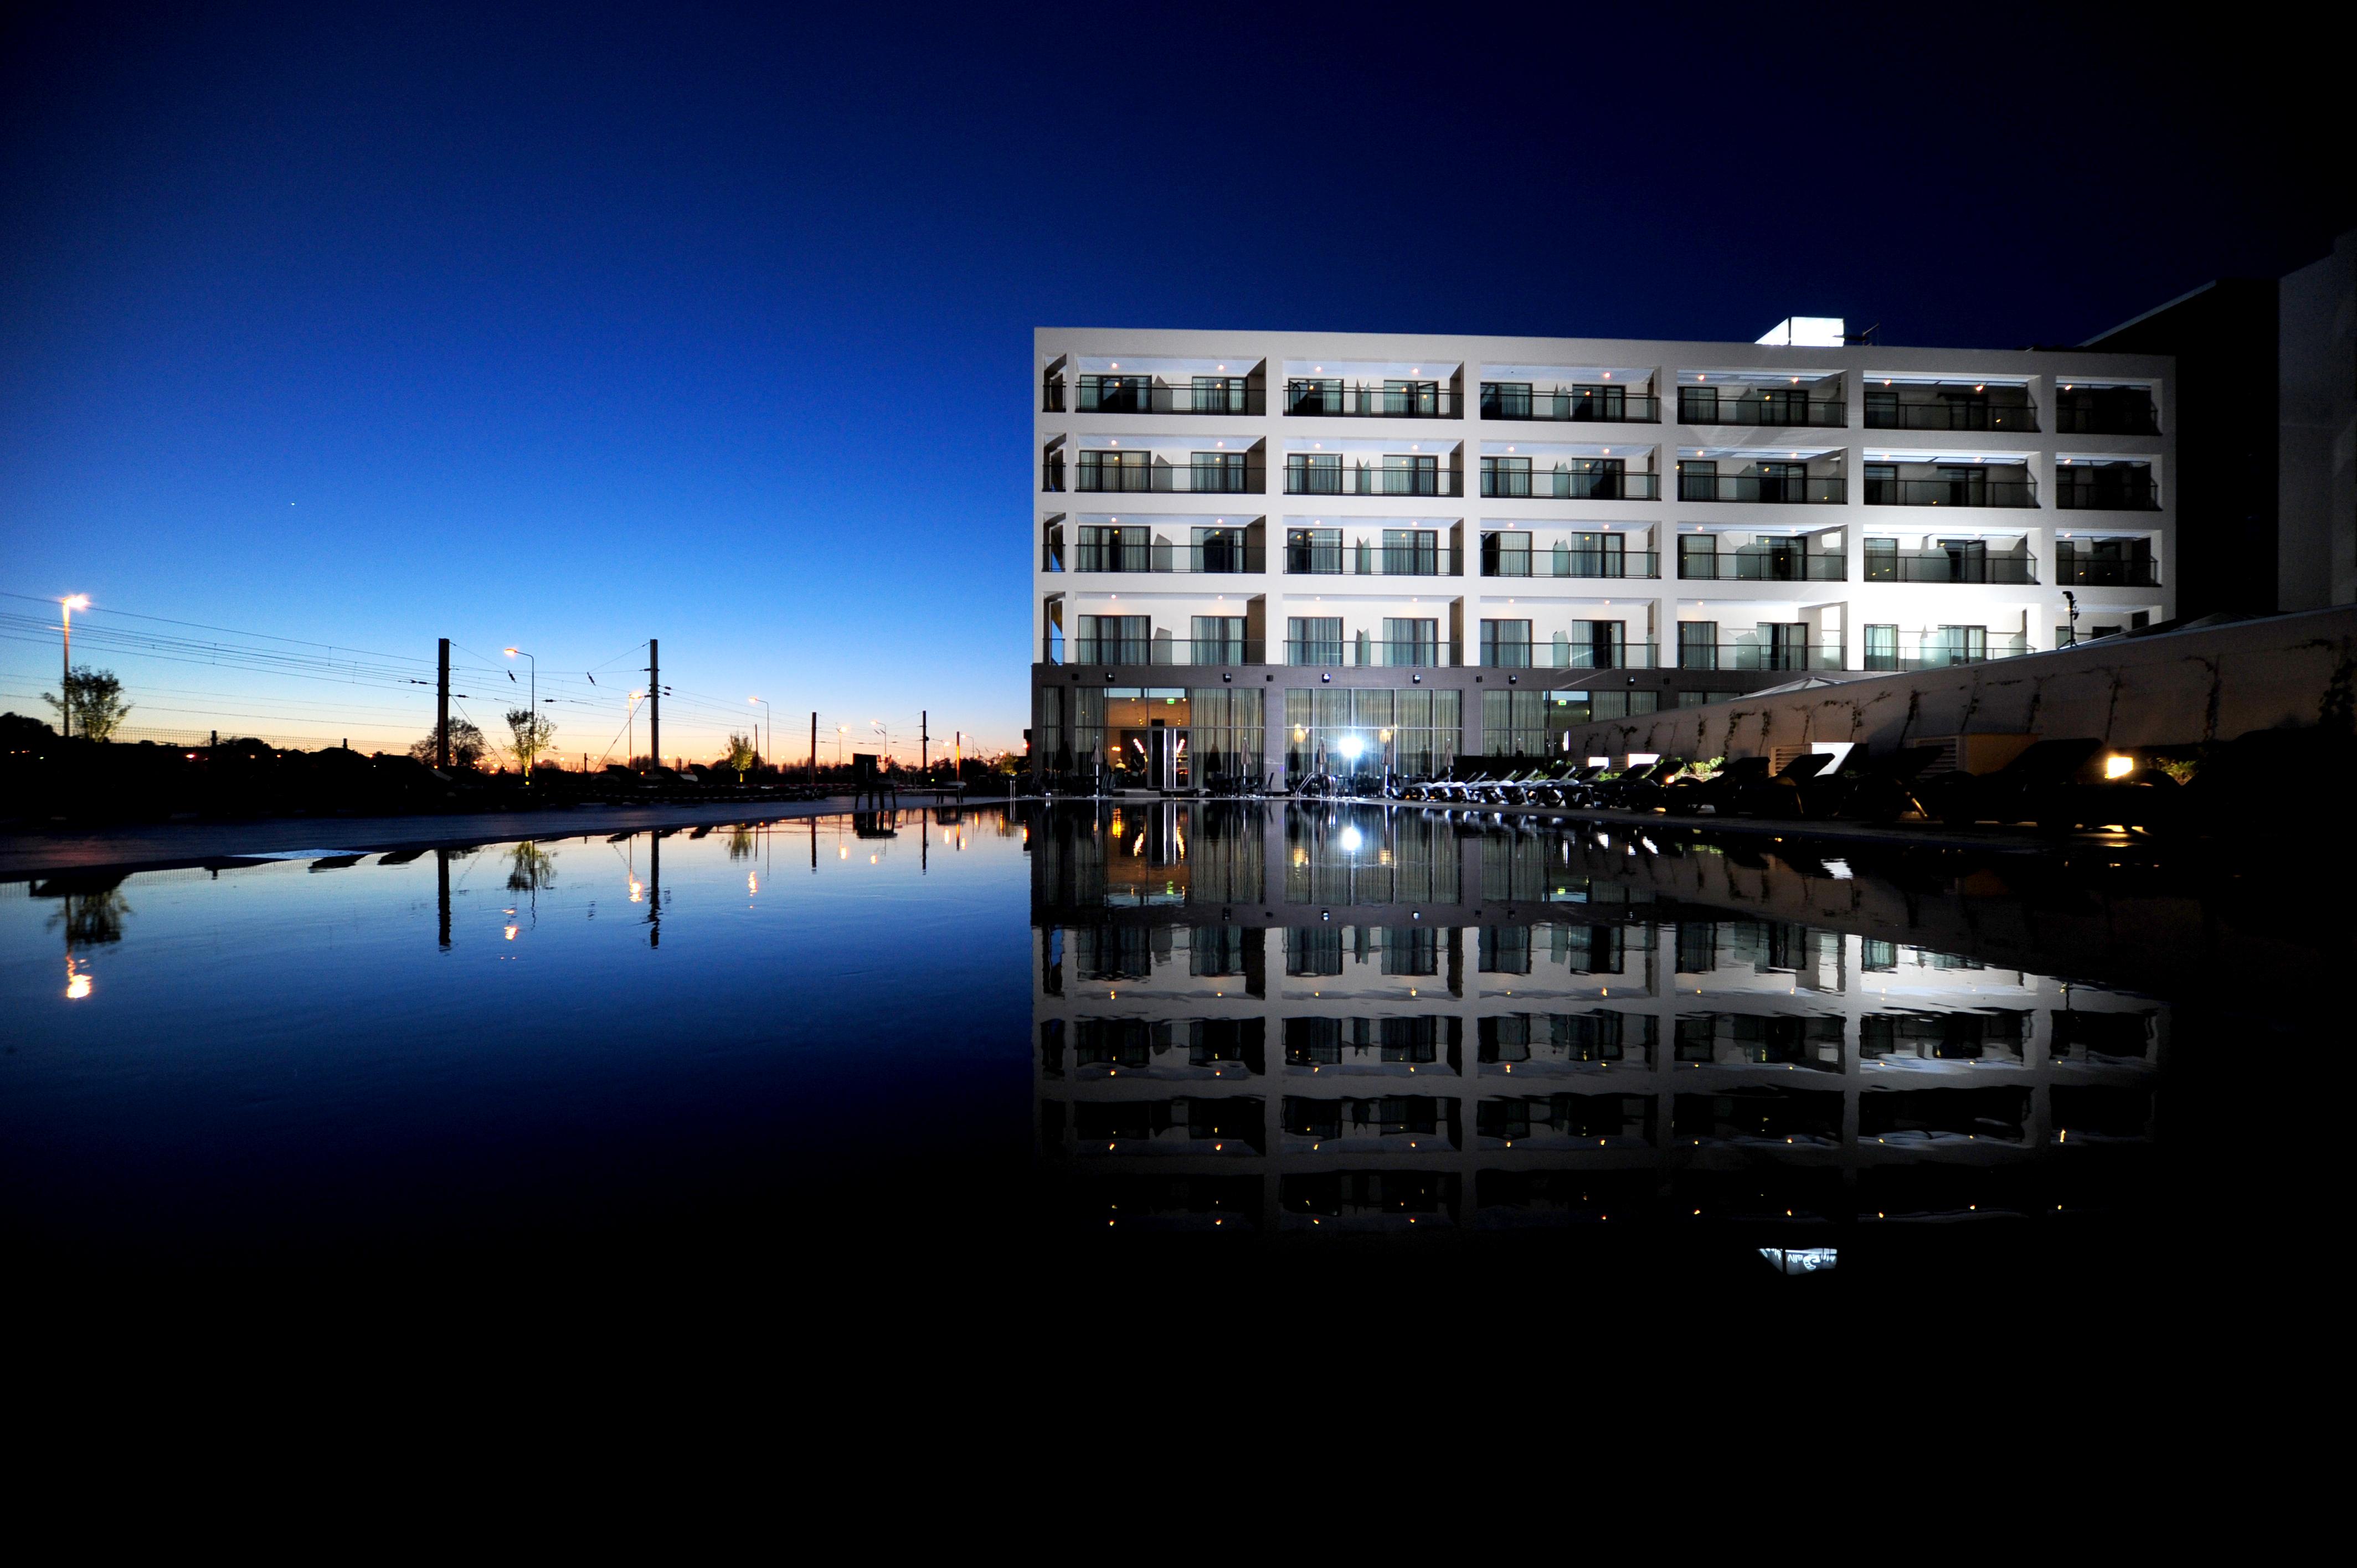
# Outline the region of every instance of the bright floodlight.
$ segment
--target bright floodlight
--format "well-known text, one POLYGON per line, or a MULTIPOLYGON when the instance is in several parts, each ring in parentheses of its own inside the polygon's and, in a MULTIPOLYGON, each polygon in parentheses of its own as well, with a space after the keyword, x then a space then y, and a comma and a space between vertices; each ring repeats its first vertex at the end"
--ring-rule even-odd
POLYGON ((83 610, 89 607, 90 601, 87 596, 78 594, 66 598, 61 602, 67 610, 83 610))
POLYGON ((2106 779, 2117 779, 2126 776, 2133 771, 2135 765, 2133 758, 2125 755, 2114 754, 2106 757, 2104 770, 2106 779))
POLYGON ((1363 743, 1357 736, 1346 736, 1340 744, 1339 750, 1345 758, 1353 761, 1358 759, 1363 749, 1363 743))
POLYGON ((1361 847, 1362 836, 1359 828, 1352 826, 1345 828, 1340 836, 1340 845, 1345 853, 1355 854, 1361 847))

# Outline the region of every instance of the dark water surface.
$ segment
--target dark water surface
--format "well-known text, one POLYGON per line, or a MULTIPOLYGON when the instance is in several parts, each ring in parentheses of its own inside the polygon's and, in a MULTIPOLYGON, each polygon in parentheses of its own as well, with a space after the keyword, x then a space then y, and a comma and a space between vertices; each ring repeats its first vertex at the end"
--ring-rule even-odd
POLYGON ((1431 1283, 1658 1277, 1799 1290, 1969 1276, 2139 1289, 2216 1276, 2187 1257, 2249 1244, 2284 1184, 2281 1106, 2323 1038, 2349 934, 2236 865, 2150 865, 2115 845, 1997 859, 1925 851, 1839 857, 1794 843, 1451 820, 1420 811, 1137 804, 881 817, 351 857, 329 853, 206 870, 43 879, 0 888, 0 1221, 14 1256, 78 1271, 630 1268, 653 1259, 743 1270, 818 1254, 921 1270, 931 1258, 1176 1273, 1338 1266, 1431 1283))

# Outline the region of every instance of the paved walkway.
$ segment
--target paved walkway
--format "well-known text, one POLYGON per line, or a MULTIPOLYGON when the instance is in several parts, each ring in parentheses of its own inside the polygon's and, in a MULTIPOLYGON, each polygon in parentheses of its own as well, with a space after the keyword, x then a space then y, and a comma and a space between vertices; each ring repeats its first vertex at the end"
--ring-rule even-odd
MULTIPOLYGON (((734 807, 725 802, 673 805, 589 806, 533 811, 403 816, 277 818, 247 822, 171 822, 90 831, 0 835, 0 881, 72 870, 154 870, 247 857, 282 856, 304 852, 361 853, 739 822, 767 822, 842 813, 852 809, 846 797, 823 800, 734 807)), ((902 795, 901 811, 931 805, 930 796, 902 795)))

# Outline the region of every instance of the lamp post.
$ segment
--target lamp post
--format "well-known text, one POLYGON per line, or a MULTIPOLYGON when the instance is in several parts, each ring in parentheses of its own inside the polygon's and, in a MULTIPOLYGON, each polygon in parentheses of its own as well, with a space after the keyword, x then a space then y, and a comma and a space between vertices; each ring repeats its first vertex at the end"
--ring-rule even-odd
POLYGON ((61 598, 63 613, 63 653, 59 698, 61 738, 70 736, 70 615, 76 609, 87 609, 90 601, 85 595, 75 595, 61 598))
POLYGON ((764 707, 765 713, 765 726, 768 732, 764 744, 764 756, 766 757, 768 745, 773 741, 773 714, 770 703, 767 700, 756 697, 748 697, 748 703, 758 703, 764 707))
POLYGON ((847 726, 838 725, 838 768, 843 767, 845 760, 845 752, 847 735, 847 726))
MULTIPOLYGON (((502 650, 510 657, 521 656, 526 658, 530 665, 530 709, 532 728, 527 731, 536 752, 538 737, 537 727, 539 720, 536 693, 536 657, 513 647, 508 647, 502 650)), ((527 753, 522 759, 525 775, 528 780, 532 770, 532 753, 527 753)))

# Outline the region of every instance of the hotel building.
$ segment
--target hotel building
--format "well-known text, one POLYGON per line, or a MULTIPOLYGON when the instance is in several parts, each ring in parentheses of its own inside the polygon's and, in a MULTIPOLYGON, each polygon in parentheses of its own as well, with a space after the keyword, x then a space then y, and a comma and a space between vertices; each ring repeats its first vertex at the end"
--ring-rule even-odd
POLYGON ((1242 773, 1275 784, 1313 771, 1436 773, 1460 755, 1542 756, 1588 721, 1709 702, 1836 671, 1900 671, 2025 656, 2173 616, 2172 360, 2096 351, 1901 349, 1845 341, 1838 322, 1794 320, 1756 343, 1045 328, 1036 332, 1032 763, 1037 773, 1152 789, 1202 788, 1242 773))

